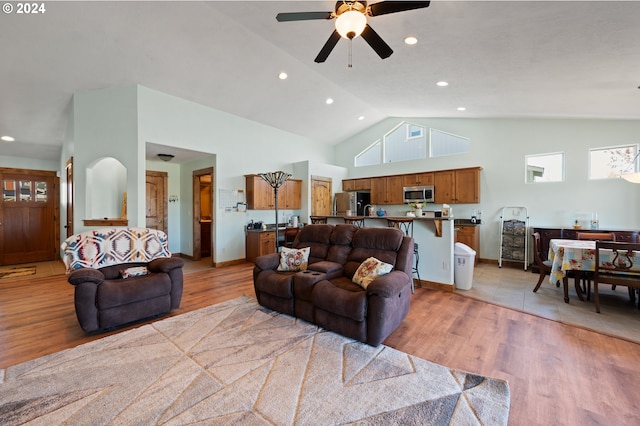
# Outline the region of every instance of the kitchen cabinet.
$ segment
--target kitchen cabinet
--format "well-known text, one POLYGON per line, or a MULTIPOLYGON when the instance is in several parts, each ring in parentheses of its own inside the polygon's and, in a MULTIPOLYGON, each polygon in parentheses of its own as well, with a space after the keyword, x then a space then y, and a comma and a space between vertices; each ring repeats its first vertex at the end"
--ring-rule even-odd
MULTIPOLYGON (((245 182, 247 202, 247 208, 253 210, 275 210, 275 204, 274 189, 258 175, 245 175, 245 182)), ((279 209, 284 209, 297 210, 301 209, 301 195, 302 181, 295 179, 288 179, 278 190, 278 205, 279 209)))
POLYGON ((297 210, 301 209, 301 195, 302 181, 294 179, 289 179, 278 189, 278 205, 279 209, 297 210))
POLYGON ((403 176, 404 182, 404 186, 417 186, 434 185, 434 172, 424 172, 426 173, 407 174, 403 176))
POLYGON ((480 172, 481 168, 468 168, 464 169, 447 170, 434 172, 435 203, 440 204, 466 204, 479 203, 480 189, 480 172))
POLYGON ((275 245, 275 231, 266 231, 254 230, 256 231, 247 230, 246 235, 245 248, 246 260, 253 262, 256 257, 276 252, 275 245))
POLYGON ((394 205, 403 204, 403 194, 404 180, 402 175, 390 176, 374 178, 371 178, 371 204, 376 205, 394 205))
POLYGON ((346 192, 347 191, 371 190, 371 178, 359 178, 357 179, 346 179, 342 180, 342 190, 346 192))
POLYGON ((257 210, 262 210, 275 209, 275 201, 273 188, 258 175, 245 175, 246 200, 248 209, 257 210))
POLYGON ((455 225, 454 228, 455 242, 459 242, 464 244, 468 246, 472 249, 476 251, 475 262, 474 264, 477 266, 480 255, 480 234, 478 225, 455 225))

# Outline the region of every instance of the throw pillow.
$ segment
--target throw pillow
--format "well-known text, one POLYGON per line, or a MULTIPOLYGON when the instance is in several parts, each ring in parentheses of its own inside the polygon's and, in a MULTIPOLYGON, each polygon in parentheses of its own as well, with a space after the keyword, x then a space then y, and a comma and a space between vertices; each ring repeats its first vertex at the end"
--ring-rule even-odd
POLYGON ((389 273, 393 269, 393 265, 380 261, 374 257, 370 257, 360 264, 353 277, 352 281, 357 284, 366 289, 372 281, 378 277, 389 273))
POLYGON ((133 277, 141 276, 146 275, 148 274, 148 270, 146 266, 139 266, 135 267, 132 267, 121 270, 120 273, 122 278, 125 279, 133 277))
POLYGON ((310 247, 299 249, 294 249, 282 247, 280 255, 280 263, 277 269, 279 271, 303 271, 307 269, 310 250, 310 247))

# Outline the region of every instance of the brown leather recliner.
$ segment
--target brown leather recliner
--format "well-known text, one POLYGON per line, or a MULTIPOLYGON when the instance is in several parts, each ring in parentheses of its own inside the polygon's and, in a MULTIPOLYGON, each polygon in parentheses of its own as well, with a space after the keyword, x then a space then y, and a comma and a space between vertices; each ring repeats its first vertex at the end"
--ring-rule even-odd
POLYGON ((361 228, 351 225, 307 225, 301 229, 293 244, 294 248, 310 247, 309 265, 307 271, 295 272, 277 272, 280 254, 275 253, 256 258, 253 274, 255 292, 260 304, 280 312, 295 316, 346 336, 376 346, 398 327, 409 311, 411 290, 413 238, 405 236, 400 230, 391 228, 361 228), (371 256, 394 266, 392 271, 375 279, 366 290, 351 281, 361 263, 371 256))
POLYGON ((74 299, 76 315, 83 330, 88 333, 103 331, 132 322, 165 314, 179 307, 183 290, 183 259, 172 257, 168 249, 167 235, 163 232, 155 229, 131 227, 112 227, 88 231, 73 235, 62 243, 63 257, 68 272, 67 281, 76 287, 74 299))
POLYGON ((183 259, 173 257, 155 259, 148 263, 131 263, 104 267, 99 269, 84 268, 71 271, 67 278, 68 282, 75 286, 74 300, 76 315, 82 329, 87 333, 103 331, 132 322, 165 314, 179 307, 183 290, 183 259), (149 273, 147 275, 123 279, 120 271, 124 268, 130 268, 136 266, 147 266, 149 273))

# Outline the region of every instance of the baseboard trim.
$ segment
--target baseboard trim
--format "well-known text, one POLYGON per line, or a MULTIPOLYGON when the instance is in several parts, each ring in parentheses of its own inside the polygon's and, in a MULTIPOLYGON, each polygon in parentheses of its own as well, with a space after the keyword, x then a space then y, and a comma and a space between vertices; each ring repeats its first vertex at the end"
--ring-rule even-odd
POLYGON ((454 292, 455 286, 441 283, 422 280, 414 279, 415 287, 426 288, 434 290, 440 290, 448 292, 454 292))
POLYGON ((214 261, 213 266, 217 268, 219 267, 223 267, 236 265, 245 263, 248 261, 245 259, 238 259, 234 260, 221 262, 215 262, 214 261))

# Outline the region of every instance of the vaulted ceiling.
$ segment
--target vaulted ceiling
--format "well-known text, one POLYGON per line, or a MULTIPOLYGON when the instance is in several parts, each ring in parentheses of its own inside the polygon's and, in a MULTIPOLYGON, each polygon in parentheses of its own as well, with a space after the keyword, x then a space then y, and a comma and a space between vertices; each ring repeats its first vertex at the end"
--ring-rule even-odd
POLYGON ((35 15, 1 14, 0 23, 0 135, 14 136, 15 142, 0 142, 0 155, 58 160, 63 140, 72 94, 81 91, 138 84, 297 134, 321 143, 336 144, 387 117, 508 117, 640 119, 640 2, 590 1, 433 1, 428 8, 369 18, 369 23, 394 51, 392 56, 382 61, 360 37, 352 41, 352 68, 348 68, 348 41, 341 40, 324 64, 313 61, 333 30, 333 21, 320 20, 278 23, 275 18, 278 12, 333 11, 335 1, 262 1, 142 2, 45 2, 46 12, 35 15), (408 34, 418 37, 418 44, 411 46, 402 41, 408 34), (435 85, 441 79, 450 83, 446 88, 435 85), (285 81, 277 77, 283 71, 289 75, 285 81), (335 101, 327 106, 327 97, 335 101))

